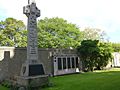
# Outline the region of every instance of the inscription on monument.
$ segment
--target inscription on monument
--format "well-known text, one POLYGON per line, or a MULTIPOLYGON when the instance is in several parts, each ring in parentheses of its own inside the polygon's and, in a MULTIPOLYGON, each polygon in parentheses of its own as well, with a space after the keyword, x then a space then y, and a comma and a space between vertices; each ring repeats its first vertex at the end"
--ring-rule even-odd
POLYGON ((44 72, 44 68, 43 70, 42 64, 38 64, 34 65, 29 65, 29 76, 40 75, 44 75, 45 73, 44 72))

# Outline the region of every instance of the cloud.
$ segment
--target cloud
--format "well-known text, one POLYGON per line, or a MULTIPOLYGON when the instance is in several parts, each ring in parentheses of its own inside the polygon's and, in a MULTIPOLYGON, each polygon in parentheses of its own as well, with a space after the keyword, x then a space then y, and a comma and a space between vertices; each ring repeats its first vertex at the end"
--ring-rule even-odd
MULTIPOLYGON (((57 17, 55 16, 61 17, 68 20, 68 21, 76 24, 80 26, 78 27, 92 27, 99 28, 106 31, 109 34, 113 36, 111 36, 109 37, 113 37, 117 32, 120 28, 119 26, 120 22, 120 17, 119 19, 120 14, 119 10, 120 6, 119 4, 119 0, 36 0, 38 8, 41 10, 41 16, 39 19, 46 17, 57 17), (112 34, 109 33, 113 33, 113 35, 112 34)), ((23 6, 27 5, 27 0, 0 0, 0 15, 4 11, 6 17, 13 17, 24 21, 25 23, 27 18, 26 17, 23 13, 23 6), (2 12, 1 11, 2 9, 2 12)))
POLYGON ((0 20, 4 20, 6 17, 6 13, 4 9, 2 8, 0 8, 0 20))

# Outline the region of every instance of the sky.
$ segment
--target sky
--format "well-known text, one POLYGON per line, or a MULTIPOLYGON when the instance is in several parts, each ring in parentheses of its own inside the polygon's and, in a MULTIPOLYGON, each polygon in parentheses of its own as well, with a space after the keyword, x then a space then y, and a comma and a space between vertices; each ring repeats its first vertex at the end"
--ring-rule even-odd
MULTIPOLYGON (((114 42, 120 42, 120 9, 120 0, 35 0, 36 1, 37 5, 37 6, 41 11, 41 16, 37 19, 42 19, 45 17, 51 18, 54 17, 58 17, 63 18, 69 22, 75 24, 81 28, 79 29, 82 29, 86 27, 97 28, 98 28, 106 32, 108 37, 109 41, 114 42)), ((26 6, 28 2, 28 0, 0 0, 0 21, 3 20, 8 17, 13 17, 19 20, 23 20, 26 24, 27 21, 27 17, 23 14, 23 6, 26 6)), ((35 1, 33 0, 31 0, 31 1, 35 1)))

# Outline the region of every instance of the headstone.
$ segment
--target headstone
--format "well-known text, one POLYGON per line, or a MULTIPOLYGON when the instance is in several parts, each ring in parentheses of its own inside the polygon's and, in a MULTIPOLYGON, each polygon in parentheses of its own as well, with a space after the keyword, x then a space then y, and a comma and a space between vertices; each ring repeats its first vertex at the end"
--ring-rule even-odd
POLYGON ((21 72, 21 77, 18 77, 18 84, 22 85, 23 86, 27 86, 31 85, 32 87, 37 87, 48 83, 48 75, 45 75, 43 65, 41 64, 40 63, 38 59, 38 52, 37 37, 37 17, 41 16, 40 15, 40 11, 36 6, 36 5, 35 1, 32 1, 32 2, 23 8, 23 12, 28 18, 28 22, 27 27, 28 33, 27 48, 27 58, 26 62, 22 65, 21 72), (33 83, 31 82, 35 82, 33 83), (32 83, 32 85, 30 84, 32 83))

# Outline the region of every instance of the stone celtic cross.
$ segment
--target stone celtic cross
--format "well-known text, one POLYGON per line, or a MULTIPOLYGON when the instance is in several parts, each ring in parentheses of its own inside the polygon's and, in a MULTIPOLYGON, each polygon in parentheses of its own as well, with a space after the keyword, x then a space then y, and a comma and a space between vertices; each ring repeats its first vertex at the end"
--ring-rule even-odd
POLYGON ((21 76, 17 78, 17 83, 22 86, 28 87, 29 86, 35 87, 37 88, 43 85, 47 85, 48 83, 48 75, 45 75, 44 69, 42 63, 39 62, 38 57, 38 52, 37 37, 37 17, 41 16, 40 15, 40 11, 36 6, 36 5, 35 1, 32 1, 31 4, 28 0, 28 5, 23 8, 23 12, 28 18, 27 28, 28 32, 27 49, 27 58, 26 62, 22 64, 20 75, 21 76))
MULTIPOLYGON (((32 4, 28 4, 28 5, 24 7, 23 12, 28 18, 27 31, 28 29, 28 36, 27 45, 28 43, 27 48, 27 63, 32 64, 38 63, 38 53, 37 38, 37 17, 41 16, 40 15, 40 11, 36 6, 36 4, 33 0, 31 3, 32 4)), ((28 3, 29 3, 31 2, 28 1, 28 3)))

